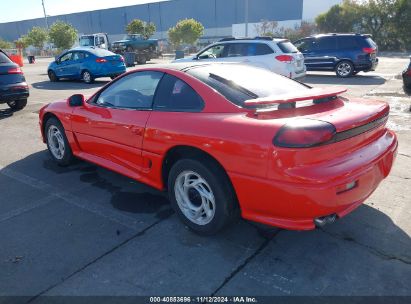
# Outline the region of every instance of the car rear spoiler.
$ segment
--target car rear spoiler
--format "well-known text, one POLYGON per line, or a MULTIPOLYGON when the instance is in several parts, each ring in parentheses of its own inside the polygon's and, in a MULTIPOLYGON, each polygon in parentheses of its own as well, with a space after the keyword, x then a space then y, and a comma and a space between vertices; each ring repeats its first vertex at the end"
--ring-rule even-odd
POLYGON ((247 100, 243 103, 247 107, 252 107, 276 105, 286 104, 293 103, 301 101, 318 100, 326 98, 334 97, 341 94, 346 92, 348 89, 341 87, 328 87, 326 88, 315 88, 311 89, 299 94, 287 94, 276 96, 272 96, 261 98, 247 100))

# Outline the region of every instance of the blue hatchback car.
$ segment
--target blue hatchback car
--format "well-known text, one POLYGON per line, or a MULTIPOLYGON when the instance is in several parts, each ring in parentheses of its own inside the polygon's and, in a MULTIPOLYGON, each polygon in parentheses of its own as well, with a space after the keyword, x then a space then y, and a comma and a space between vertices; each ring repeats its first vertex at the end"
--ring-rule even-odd
POLYGON ((92 83, 96 78, 103 77, 111 77, 112 79, 126 72, 126 67, 122 56, 103 49, 85 48, 74 48, 63 53, 53 62, 48 67, 48 74, 50 81, 55 82, 62 78, 71 79, 77 79, 82 80, 87 83, 92 83))
POLYGON ((336 75, 343 78, 350 77, 361 71, 367 72, 375 70, 378 64, 377 52, 378 50, 377 44, 373 41, 370 35, 362 34, 322 34, 301 39, 293 43, 303 54, 306 66, 308 71, 335 71, 336 75))

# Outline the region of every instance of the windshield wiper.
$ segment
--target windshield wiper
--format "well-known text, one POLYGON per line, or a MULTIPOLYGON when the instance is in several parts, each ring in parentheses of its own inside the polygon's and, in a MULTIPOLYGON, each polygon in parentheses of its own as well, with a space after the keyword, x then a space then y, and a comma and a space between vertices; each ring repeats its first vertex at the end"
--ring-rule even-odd
POLYGON ((234 88, 243 93, 249 96, 253 99, 255 99, 259 97, 259 96, 247 89, 237 84, 233 81, 220 76, 213 73, 209 73, 209 77, 214 79, 222 83, 234 88))

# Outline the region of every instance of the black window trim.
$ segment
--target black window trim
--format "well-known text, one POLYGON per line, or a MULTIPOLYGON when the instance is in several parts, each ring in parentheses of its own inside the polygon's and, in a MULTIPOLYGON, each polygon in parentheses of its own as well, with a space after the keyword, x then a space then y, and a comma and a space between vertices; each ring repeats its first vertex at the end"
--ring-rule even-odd
POLYGON ((166 73, 160 71, 154 70, 143 70, 141 71, 134 71, 130 73, 126 74, 121 77, 117 78, 110 83, 111 84, 106 87, 105 87, 98 92, 91 98, 86 101, 89 105, 91 105, 102 108, 116 109, 118 110, 139 111, 153 111, 155 98, 160 84, 163 79, 163 78, 166 73), (105 105, 97 104, 96 101, 103 92, 109 88, 116 82, 126 77, 135 74, 140 73, 142 72, 156 72, 161 73, 163 74, 160 79, 155 90, 151 104, 151 106, 146 108, 136 108, 124 107, 120 107, 109 105, 105 105))
POLYGON ((152 111, 159 112, 189 113, 201 113, 204 109, 206 104, 202 96, 190 85, 187 82, 180 78, 176 76, 169 73, 165 72, 159 82, 154 95, 153 100, 152 107, 152 111), (158 94, 158 90, 160 86, 163 79, 166 75, 169 75, 174 77, 178 79, 183 82, 195 92, 201 100, 202 104, 201 108, 197 110, 188 110, 186 109, 182 110, 162 109, 156 108, 155 105, 156 99, 158 94))

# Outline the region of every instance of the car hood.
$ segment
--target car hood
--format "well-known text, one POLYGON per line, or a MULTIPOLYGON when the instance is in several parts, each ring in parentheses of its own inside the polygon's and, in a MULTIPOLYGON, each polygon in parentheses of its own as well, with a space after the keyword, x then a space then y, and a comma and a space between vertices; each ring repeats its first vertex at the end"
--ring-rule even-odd
POLYGON ((194 60, 195 56, 191 56, 187 57, 179 59, 173 60, 172 63, 178 63, 185 62, 189 62, 194 60))

